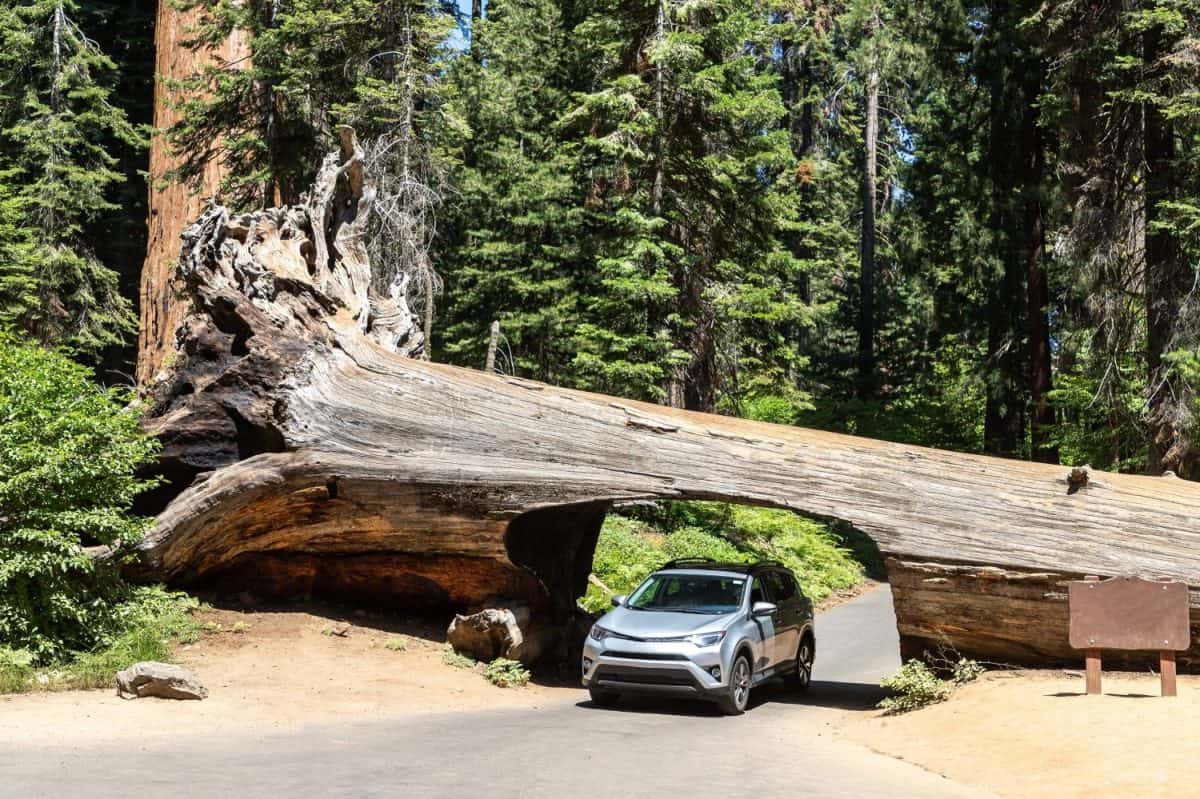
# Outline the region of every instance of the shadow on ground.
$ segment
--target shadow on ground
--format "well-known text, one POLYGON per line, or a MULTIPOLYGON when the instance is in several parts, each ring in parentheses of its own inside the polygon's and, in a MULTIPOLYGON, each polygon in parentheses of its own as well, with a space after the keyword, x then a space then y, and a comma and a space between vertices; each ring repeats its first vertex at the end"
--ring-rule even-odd
POLYGON ((260 601, 248 595, 237 597, 199 593, 197 597, 216 610, 239 613, 306 614, 334 623, 343 622, 371 628, 378 631, 421 639, 433 643, 446 643, 446 629, 453 617, 453 611, 398 611, 384 606, 358 604, 316 599, 291 601, 260 601))
MULTIPOLYGON (((770 683, 753 690, 747 711, 751 711, 760 706, 773 703, 845 710, 862 712, 873 711, 880 700, 889 694, 877 684, 825 681, 814 681, 807 692, 796 692, 781 684, 770 683)), ((578 702, 576 706, 604 712, 647 713, 683 716, 721 716, 720 712, 714 703, 699 700, 662 698, 650 696, 631 695, 623 697, 617 707, 601 708, 589 701, 578 702)))

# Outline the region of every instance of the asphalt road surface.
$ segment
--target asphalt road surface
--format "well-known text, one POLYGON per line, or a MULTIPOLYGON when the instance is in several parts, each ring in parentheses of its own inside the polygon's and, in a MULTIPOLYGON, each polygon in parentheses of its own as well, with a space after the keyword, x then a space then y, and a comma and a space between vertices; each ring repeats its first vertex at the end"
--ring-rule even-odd
POLYGON ((564 690, 565 699, 540 708, 413 716, 371 723, 355 722, 311 727, 287 734, 233 738, 148 739, 138 747, 0 751, 0 797, 265 797, 488 797, 727 797, 966 798, 986 795, 854 744, 832 738, 825 728, 830 708, 868 708, 879 696, 877 679, 898 667, 897 638, 888 590, 883 587, 817 617, 818 650, 813 685, 805 697, 768 687, 757 691, 745 716, 724 718, 704 703, 629 702, 612 711, 591 707, 582 691, 564 690))

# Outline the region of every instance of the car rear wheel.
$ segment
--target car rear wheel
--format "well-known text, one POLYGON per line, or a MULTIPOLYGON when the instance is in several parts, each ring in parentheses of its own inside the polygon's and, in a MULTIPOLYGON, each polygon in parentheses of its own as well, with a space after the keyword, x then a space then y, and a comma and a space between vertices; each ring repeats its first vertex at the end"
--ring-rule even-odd
POLYGON ((589 694, 592 703, 600 707, 613 707, 620 701, 620 694, 612 691, 607 691, 595 688, 589 688, 589 694))
POLYGON ((790 676, 790 684, 797 690, 802 692, 807 690, 810 684, 815 651, 812 638, 806 635, 800 641, 797 652, 794 670, 790 676))
POLYGON ((752 673, 749 659, 746 655, 742 654, 737 656, 731 669, 729 681, 725 693, 718 700, 718 706, 725 715, 740 715, 745 711, 750 694, 752 673))

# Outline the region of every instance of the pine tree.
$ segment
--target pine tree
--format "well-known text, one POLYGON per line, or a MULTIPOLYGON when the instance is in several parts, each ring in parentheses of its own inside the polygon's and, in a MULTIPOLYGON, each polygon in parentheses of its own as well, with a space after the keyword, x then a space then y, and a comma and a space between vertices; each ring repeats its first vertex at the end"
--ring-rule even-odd
POLYGON ((446 358, 478 368, 483 365, 490 323, 499 320, 506 346, 500 349, 499 369, 552 382, 572 384, 573 334, 580 320, 580 294, 596 289, 582 268, 583 194, 574 171, 576 145, 562 134, 556 123, 570 101, 565 87, 567 47, 558 5, 549 1, 495 0, 472 28, 471 59, 458 59, 454 79, 460 116, 467 120, 471 134, 463 152, 444 239, 451 251, 446 255, 447 309, 441 342, 446 358))
POLYGON ((67 344, 91 355, 121 342, 136 328, 130 302, 120 295, 117 274, 101 262, 88 242, 87 227, 117 208, 112 196, 123 180, 113 147, 138 147, 140 138, 121 110, 110 102, 114 65, 76 23, 77 5, 69 0, 44 0, 0 9, 0 183, 6 187, 1 192, 0 247, 21 254, 6 265, 0 289, 4 291, 4 316, 45 342, 67 344))
POLYGON ((573 130, 583 132, 581 158, 590 177, 587 200, 598 223, 593 244, 599 281, 606 291, 588 304, 589 323, 580 327, 577 367, 595 388, 625 386, 626 392, 693 409, 715 409, 730 359, 738 357, 737 346, 730 346, 733 310, 750 300, 749 285, 774 247, 771 183, 780 173, 794 168, 787 137, 778 124, 785 112, 773 76, 759 67, 772 42, 763 7, 746 0, 677 3, 659 2, 604 2, 577 28, 575 40, 593 44, 589 54, 599 66, 600 80, 566 117, 573 130))

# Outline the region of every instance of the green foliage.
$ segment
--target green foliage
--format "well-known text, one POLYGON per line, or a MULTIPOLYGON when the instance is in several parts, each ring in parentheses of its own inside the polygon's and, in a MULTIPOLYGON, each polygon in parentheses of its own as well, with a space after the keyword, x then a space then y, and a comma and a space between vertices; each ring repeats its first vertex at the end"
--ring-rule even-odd
POLYGON ((388 639, 385 643, 385 648, 390 651, 399 652, 405 651, 407 648, 407 640, 402 636, 396 636, 388 639))
POLYGON ((443 656, 443 662, 447 665, 457 668, 473 668, 477 662, 472 658, 466 655, 459 653, 452 649, 447 649, 443 656))
POLYGON ((23 692, 32 689, 35 672, 34 666, 35 658, 33 653, 25 650, 0 647, 0 694, 5 694, 23 692))
POLYGON ((896 673, 879 681, 882 687, 892 691, 893 695, 881 700, 878 706, 887 715, 901 714, 946 700, 955 686, 973 681, 983 674, 985 669, 974 660, 960 658, 953 666, 951 680, 942 680, 924 662, 914 659, 907 660, 896 673))
POLYGON ((951 689, 950 685, 936 676, 923 662, 913 659, 905 662, 895 674, 880 681, 882 687, 894 692, 896 694, 880 701, 878 707, 890 715, 908 712, 948 699, 951 689))
POLYGON ((189 183, 197 182, 211 161, 223 164, 222 198, 234 206, 246 208, 298 201, 333 143, 337 124, 353 124, 364 143, 383 134, 398 134, 414 164, 419 152, 438 147, 425 138, 428 131, 439 127, 447 116, 440 94, 442 52, 455 21, 442 5, 424 0, 336 3, 325 0, 294 0, 284 3, 261 0, 188 0, 182 6, 199 12, 190 47, 221 46, 234 30, 248 36, 249 57, 236 65, 208 64, 174 85, 174 103, 182 118, 167 134, 183 163, 170 177, 189 183))
POLYGON ((166 591, 160 587, 141 587, 134 590, 128 600, 112 609, 111 616, 115 631, 107 636, 96 649, 76 655, 62 667, 66 685, 74 689, 103 688, 112 686, 115 673, 141 661, 170 662, 172 643, 191 643, 198 639, 201 631, 199 622, 191 615, 200 605, 195 599, 185 594, 166 591))
MULTIPOLYGON (((845 547, 848 542, 826 526, 791 512, 707 502, 673 502, 626 512, 637 517, 609 514, 602 529, 593 561, 593 572, 613 593, 628 594, 652 571, 673 558, 698 557, 730 562, 747 562, 763 559, 777 559, 793 571, 807 596, 817 602, 833 591, 852 587, 863 580, 864 567, 845 547)), ((593 584, 580 602, 589 611, 601 611, 609 608, 609 595, 593 584)))
POLYGON ((48 350, 0 333, 0 503, 0 646, 30 650, 42 661, 70 650, 88 650, 121 627, 120 603, 130 595, 113 570, 119 557, 100 567, 85 548, 102 544, 118 552, 140 539, 151 522, 128 512, 134 495, 154 483, 136 478, 135 470, 154 459, 158 444, 138 431, 139 418, 128 391, 100 388, 91 382, 88 371, 58 351, 48 350))
POLYGON ((952 681, 957 685, 961 685, 975 680, 986 672, 985 668, 975 660, 961 658, 954 664, 952 675, 952 681))
POLYGON ((139 661, 170 662, 172 644, 194 642, 203 630, 193 614, 200 606, 196 600, 186 594, 167 591, 160 586, 134 588, 121 603, 109 607, 104 627, 105 633, 90 650, 64 653, 52 660, 40 659, 29 650, 0 648, 0 694, 39 689, 49 690, 106 688, 112 686, 115 673, 139 661))
POLYGON ((66 344, 93 356, 105 347, 121 343, 137 328, 130 300, 120 294, 117 274, 98 259, 88 235, 93 226, 119 207, 114 198, 125 178, 117 169, 119 156, 142 145, 141 137, 112 99, 116 65, 78 25, 79 4, 70 0, 38 0, 0 8, 0 324, 16 324, 47 343, 66 344))
POLYGON ((497 658, 488 664, 484 672, 485 678, 492 684, 502 688, 513 687, 520 687, 528 684, 531 674, 520 662, 504 658, 497 658))

